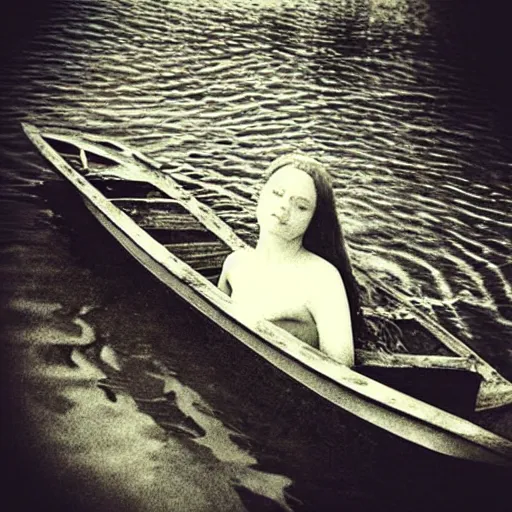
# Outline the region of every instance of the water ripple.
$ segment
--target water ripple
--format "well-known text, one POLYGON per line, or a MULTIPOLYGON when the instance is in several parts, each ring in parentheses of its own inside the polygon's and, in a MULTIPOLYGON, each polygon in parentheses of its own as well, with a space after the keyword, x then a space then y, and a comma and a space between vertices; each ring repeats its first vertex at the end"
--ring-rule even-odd
MULTIPOLYGON (((202 182, 206 190, 201 197, 227 221, 249 238, 255 238, 254 201, 265 166, 276 156, 296 149, 313 155, 331 168, 339 212, 357 272, 368 271, 389 280, 406 292, 432 305, 430 314, 512 378, 510 342, 512 294, 510 279, 510 174, 512 158, 504 136, 497 132, 487 99, 475 93, 459 65, 441 53, 441 42, 451 35, 443 32, 443 9, 425 0, 317 1, 215 0, 121 1, 97 0, 73 6, 62 0, 57 19, 42 27, 36 39, 11 60, 0 81, 0 91, 6 99, 2 115, 9 129, 0 135, 0 171, 8 184, 0 193, 12 215, 2 221, 2 237, 11 248, 3 253, 2 274, 20 278, 7 280, 6 291, 27 300, 38 286, 53 286, 60 296, 72 295, 73 287, 84 290, 92 272, 81 281, 70 277, 79 264, 65 252, 58 216, 39 202, 35 184, 57 179, 22 136, 19 121, 81 129, 114 137, 133 145, 169 167, 170 172, 202 182), (39 207, 35 215, 28 205, 39 207)), ((43 340, 36 327, 27 338, 35 343, 43 340)), ((128 397, 124 407, 140 419, 128 397)), ((91 392, 96 405, 100 396, 91 392)))

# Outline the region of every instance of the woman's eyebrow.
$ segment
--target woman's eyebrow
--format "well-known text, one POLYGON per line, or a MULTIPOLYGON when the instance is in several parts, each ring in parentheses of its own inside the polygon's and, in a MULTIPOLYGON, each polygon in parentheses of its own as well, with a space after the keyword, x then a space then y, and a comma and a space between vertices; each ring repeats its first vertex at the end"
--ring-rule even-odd
POLYGON ((291 196, 295 199, 304 201, 308 203, 312 203, 312 200, 304 196, 297 195, 293 195, 295 196, 291 196))
MULTIPOLYGON (((315 201, 305 196, 299 195, 291 195, 292 198, 305 201, 311 204, 315 201)), ((278 182, 272 185, 273 190, 274 189, 284 190, 286 189, 286 185, 278 182)))

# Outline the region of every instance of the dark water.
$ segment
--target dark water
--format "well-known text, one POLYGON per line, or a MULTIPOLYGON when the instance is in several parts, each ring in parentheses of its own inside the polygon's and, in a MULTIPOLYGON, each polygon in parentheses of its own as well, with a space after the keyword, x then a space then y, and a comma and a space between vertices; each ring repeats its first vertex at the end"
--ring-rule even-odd
MULTIPOLYGON (((481 354, 505 376, 512 379, 510 229, 512 146, 499 102, 501 89, 486 85, 477 71, 486 58, 466 47, 468 10, 428 0, 318 1, 115 1, 61 2, 32 26, 7 56, 0 84, 3 97, 1 155, 3 325, 5 329, 5 413, 14 448, 10 473, 28 492, 11 492, 19 508, 47 500, 65 509, 104 510, 355 510, 405 507, 409 511, 448 505, 469 507, 482 501, 495 511, 506 497, 505 472, 448 459, 414 448, 323 404, 220 334, 140 269, 72 201, 59 208, 53 199, 67 196, 56 177, 21 134, 20 121, 82 129, 122 139, 182 173, 227 190, 227 197, 214 192, 206 199, 226 221, 247 234, 254 230, 253 212, 247 201, 257 190, 262 171, 272 158, 294 149, 309 152, 331 167, 341 217, 355 266, 407 292, 417 304, 481 354), (456 34, 457 16, 466 23, 456 34), (58 192, 39 186, 51 181, 58 192)), ((512 433, 510 415, 498 414, 489 420, 499 431, 512 433)))

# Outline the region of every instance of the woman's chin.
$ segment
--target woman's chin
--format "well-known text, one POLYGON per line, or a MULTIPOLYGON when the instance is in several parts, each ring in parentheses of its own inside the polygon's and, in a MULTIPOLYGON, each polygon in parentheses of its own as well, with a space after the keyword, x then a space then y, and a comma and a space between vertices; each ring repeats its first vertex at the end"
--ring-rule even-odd
POLYGON ((288 230, 281 227, 276 227, 274 228, 269 228, 260 230, 260 237, 268 239, 275 239, 281 241, 287 242, 291 242, 295 240, 302 235, 297 235, 293 233, 288 230))

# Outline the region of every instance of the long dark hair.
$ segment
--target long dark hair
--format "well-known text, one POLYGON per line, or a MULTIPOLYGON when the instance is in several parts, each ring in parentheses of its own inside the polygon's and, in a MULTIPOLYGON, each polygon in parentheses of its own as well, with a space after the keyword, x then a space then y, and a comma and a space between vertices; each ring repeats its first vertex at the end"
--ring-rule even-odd
POLYGON ((304 248, 326 260, 336 267, 340 274, 344 283, 348 299, 354 338, 358 338, 364 330, 364 323, 361 311, 359 287, 354 277, 343 234, 337 214, 331 178, 326 168, 311 157, 297 153, 280 156, 270 164, 267 170, 267 178, 284 166, 291 165, 300 170, 307 173, 313 180, 317 195, 317 203, 315 211, 303 238, 303 244, 304 248))

